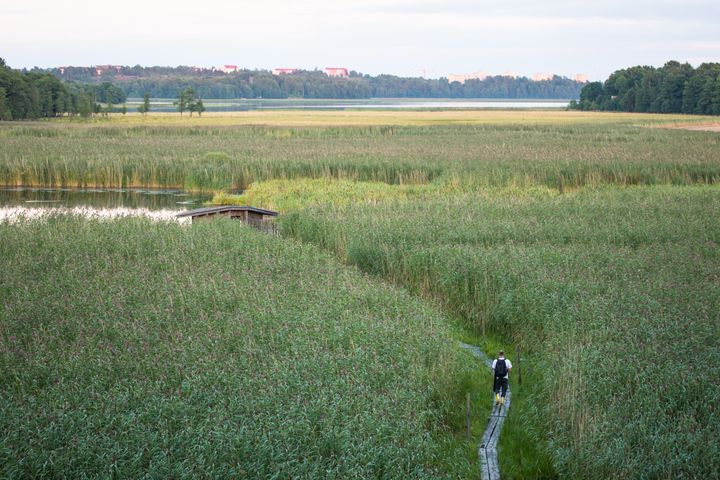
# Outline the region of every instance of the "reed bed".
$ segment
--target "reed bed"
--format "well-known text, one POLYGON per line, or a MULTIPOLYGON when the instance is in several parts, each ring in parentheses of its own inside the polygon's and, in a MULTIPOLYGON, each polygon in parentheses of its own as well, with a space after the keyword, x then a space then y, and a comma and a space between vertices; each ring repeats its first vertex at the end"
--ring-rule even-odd
MULTIPOLYGON (((490 347, 521 346, 529 370, 501 440, 500 460, 505 478, 718 478, 720 360, 715 340, 719 336, 720 138, 716 133, 653 128, 690 122, 689 117, 561 112, 257 112, 184 121, 170 116, 115 118, 107 122, 12 123, 0 126, 0 183, 54 186, 178 187, 219 192, 216 202, 245 203, 280 209, 283 234, 327 249, 345 262, 430 299, 464 324, 464 335, 484 335, 490 347), (228 191, 247 189, 240 197, 228 191)), ((447 434, 459 429, 463 391, 483 392, 451 352, 450 319, 408 297, 344 268, 329 257, 288 238, 265 239, 226 224, 187 229, 128 220, 107 223, 53 220, 46 226, 2 226, 0 284, 6 295, 2 335, 3 400, 4 432, 25 432, 31 443, 8 433, 3 448, 7 472, 33 475, 92 469, 116 463, 131 474, 158 465, 158 476, 259 476, 271 471, 295 477, 422 477, 466 475, 471 463, 447 434), (77 437, 67 437, 64 421, 86 426, 77 437), (128 415, 142 424, 143 437, 130 431, 128 415), (332 407, 298 408, 316 397, 332 407), (89 403, 96 391, 104 399, 98 412, 89 403), (32 463, 16 463, 18 444, 32 463), (349 407, 338 400, 348 394, 355 400, 349 407)))
POLYGON ((11 225, 0 222, 0 289, 3 293, 0 329, 0 474, 4 478, 56 477, 271 478, 453 478, 469 476, 475 467, 462 442, 453 440, 453 429, 462 430, 464 391, 473 384, 472 368, 451 340, 447 318, 403 291, 385 286, 347 267, 315 247, 259 233, 230 221, 189 227, 133 218, 98 222, 68 215, 11 225))
POLYGON ((241 195, 222 193, 215 194, 210 203, 217 205, 262 205, 267 208, 285 212, 309 207, 315 205, 345 206, 350 204, 363 203, 375 204, 391 201, 395 202, 409 199, 436 198, 446 190, 452 190, 452 187, 438 184, 421 184, 391 185, 380 182, 366 182, 339 180, 298 178, 291 180, 271 180, 250 185, 241 195))
POLYGON ((554 471, 537 459, 522 458, 528 451, 509 435, 503 435, 500 458, 504 477, 519 478, 559 475, 574 478, 712 478, 720 474, 719 423, 716 413, 720 400, 720 357, 715 340, 720 334, 720 262, 719 249, 720 190, 716 187, 666 187, 609 188, 562 195, 485 196, 470 194, 445 199, 395 202, 377 205, 355 204, 339 208, 316 206, 282 216, 285 233, 334 251, 344 260, 438 301, 477 332, 502 338, 507 349, 520 345, 532 367, 535 385, 525 385, 526 404, 509 419, 510 431, 521 432, 551 459, 554 471))
POLYGON ((429 125, 286 126, 171 124, 112 121, 95 123, 47 122, 0 125, 0 184, 66 187, 122 187, 181 188, 200 191, 226 191, 246 188, 252 183, 265 180, 309 178, 375 182, 394 184, 458 183, 476 187, 540 186, 569 189, 606 184, 633 185, 715 183, 720 179, 720 169, 713 156, 720 144, 720 137, 711 133, 641 128, 643 117, 619 116, 612 122, 600 115, 596 122, 567 113, 567 119, 548 124, 536 113, 527 117, 509 117, 517 123, 471 123, 471 117, 458 117, 457 123, 429 125))

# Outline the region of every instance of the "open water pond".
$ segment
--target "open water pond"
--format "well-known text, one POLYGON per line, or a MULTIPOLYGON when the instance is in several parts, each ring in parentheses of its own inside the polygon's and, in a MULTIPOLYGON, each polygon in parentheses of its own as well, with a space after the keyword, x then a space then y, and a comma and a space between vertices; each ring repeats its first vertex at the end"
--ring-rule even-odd
POLYGON ((131 216, 136 217, 145 217, 158 221, 182 222, 186 219, 177 219, 176 215, 182 211, 201 207, 212 196, 176 190, 134 189, 78 189, 56 188, 0 187, 0 222, 6 221, 11 223, 46 217, 58 214, 70 214, 91 218, 108 219, 131 216))
POLYGON ((64 208, 83 207, 105 209, 121 208, 126 209, 139 208, 151 210, 184 210, 202 207, 203 203, 211 198, 211 196, 178 190, 132 189, 81 189, 59 188, 0 187, 0 207, 53 208, 66 207, 64 208))

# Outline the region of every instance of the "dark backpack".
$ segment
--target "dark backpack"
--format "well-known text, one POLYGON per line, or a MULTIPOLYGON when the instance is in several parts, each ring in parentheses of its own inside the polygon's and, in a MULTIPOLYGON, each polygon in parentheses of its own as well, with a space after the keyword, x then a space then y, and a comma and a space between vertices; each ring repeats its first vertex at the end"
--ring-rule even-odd
POLYGON ((507 374, 507 367, 505 359, 498 359, 497 358, 494 372, 496 377, 505 377, 507 374))

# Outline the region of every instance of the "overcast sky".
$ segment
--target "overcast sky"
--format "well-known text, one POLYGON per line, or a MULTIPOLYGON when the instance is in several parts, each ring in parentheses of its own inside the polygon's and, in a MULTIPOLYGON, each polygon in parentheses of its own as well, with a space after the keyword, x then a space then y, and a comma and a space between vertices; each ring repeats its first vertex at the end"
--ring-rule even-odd
POLYGON ((720 0, 601 0, 592 2, 557 0, 199 0, 124 0, 116 3, 84 0, 1 0, 0 5, 0 55, 12 67, 114 64, 219 66, 227 63, 249 68, 297 67, 307 69, 339 66, 370 74, 386 73, 432 77, 477 71, 499 74, 508 71, 529 76, 539 71, 569 76, 585 72, 592 79, 603 79, 616 69, 639 64, 660 66, 670 58, 695 64, 720 60, 720 0))

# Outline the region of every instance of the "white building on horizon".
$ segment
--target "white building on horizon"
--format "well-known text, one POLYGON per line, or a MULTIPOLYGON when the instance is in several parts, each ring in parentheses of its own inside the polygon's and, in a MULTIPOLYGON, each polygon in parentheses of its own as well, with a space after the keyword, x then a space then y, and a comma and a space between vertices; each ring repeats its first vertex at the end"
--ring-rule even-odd
POLYGON ((280 68, 275 68, 271 71, 273 75, 275 75, 288 74, 286 75, 292 74, 298 71, 298 69, 297 68, 293 68, 279 67, 280 68))
POLYGON ((236 65, 222 65, 216 69, 225 73, 233 73, 239 71, 239 67, 236 65))
POLYGON ((325 74, 331 77, 348 78, 349 76, 349 72, 347 68, 341 67, 327 67, 323 70, 325 74))
POLYGON ((554 76, 553 74, 549 73, 534 73, 532 79, 534 81, 540 81, 551 80, 554 76))
POLYGON ((587 83, 589 80, 589 78, 587 74, 581 73, 577 73, 579 74, 574 75, 573 79, 577 82, 583 83, 587 83))
POLYGON ((481 71, 471 72, 473 73, 461 74, 452 74, 448 75, 448 82, 452 83, 453 82, 458 82, 462 84, 469 80, 483 80, 489 76, 487 72, 481 71))

